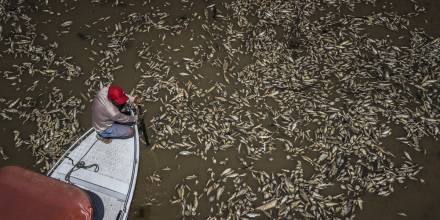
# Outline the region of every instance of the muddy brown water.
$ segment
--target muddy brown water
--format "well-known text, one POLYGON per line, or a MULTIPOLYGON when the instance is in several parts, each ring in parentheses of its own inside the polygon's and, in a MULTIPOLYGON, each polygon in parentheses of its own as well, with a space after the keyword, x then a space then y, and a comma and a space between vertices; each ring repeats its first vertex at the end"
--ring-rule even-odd
MULTIPOLYGON (((46 34, 49 39, 56 40, 59 45, 55 52, 62 56, 73 57, 74 62, 82 68, 83 75, 70 81, 55 80, 51 83, 42 82, 37 91, 41 93, 55 86, 67 94, 79 95, 88 89, 84 83, 95 67, 96 61, 88 59, 92 50, 99 51, 99 35, 104 39, 105 34, 99 34, 99 30, 84 29, 84 25, 92 22, 102 17, 111 16, 109 20, 103 22, 101 27, 121 21, 122 17, 134 12, 151 13, 162 11, 170 14, 169 21, 173 22, 180 17, 191 16, 195 12, 202 14, 204 9, 216 1, 197 1, 193 4, 188 4, 183 1, 152 1, 143 6, 137 0, 130 5, 113 7, 111 3, 93 5, 86 1, 70 1, 50 2, 49 6, 38 4, 41 10, 45 8, 60 12, 59 16, 38 12, 28 14, 35 21, 37 32, 46 34), (94 46, 80 38, 77 33, 88 33, 85 31, 96 31, 97 39, 94 46), (68 34, 58 35, 59 24, 67 20, 74 21, 68 34), (73 6, 77 7, 69 12, 63 11, 73 6)), ((129 219, 180 219, 179 205, 170 205, 169 202, 175 194, 175 187, 184 177, 195 174, 201 182, 193 187, 200 192, 207 177, 206 170, 210 168, 220 172, 225 168, 220 162, 226 163, 230 167, 240 167, 235 151, 221 151, 214 155, 209 155, 206 161, 194 156, 176 158, 176 152, 169 150, 151 150, 142 145, 140 155, 139 173, 129 219), (154 173, 161 174, 161 184, 151 182, 146 179, 154 173), (163 168, 171 168, 168 172, 163 168), (218 163, 212 162, 213 157, 218 163)), ((425 138, 420 144, 426 150, 426 154, 414 151, 394 140, 384 140, 382 144, 390 151, 400 156, 403 150, 410 152, 416 162, 424 167, 420 177, 424 179, 424 183, 410 182, 395 185, 395 192, 389 196, 385 197, 369 194, 364 195, 364 210, 357 212, 357 219, 440 219, 440 143, 432 138, 425 138), (405 213, 407 217, 401 216, 396 213, 405 213)), ((182 57, 191 57, 193 52, 192 47, 200 43, 193 39, 198 35, 201 23, 196 20, 189 24, 187 30, 178 37, 168 37, 163 43, 160 39, 166 31, 153 31, 133 36, 125 51, 119 54, 120 62, 125 67, 114 72, 114 80, 129 91, 135 88, 141 76, 134 66, 140 59, 137 55, 137 50, 144 42, 148 42, 154 50, 162 52, 164 57, 169 57, 169 62, 180 62, 182 57), (182 50, 176 53, 166 49, 162 44, 169 45, 173 48, 182 46, 182 50)), ((28 122, 24 124, 17 118, 11 121, 0 120, 0 143, 9 157, 8 161, 0 159, 0 166, 18 165, 37 171, 42 167, 36 166, 30 150, 25 147, 15 148, 13 130, 20 131, 24 137, 36 131, 36 124, 28 122)), ((411 27, 423 27, 430 35, 436 37, 440 36, 440 2, 436 0, 420 0, 427 9, 427 13, 411 20, 411 27)), ((343 8, 340 13, 360 16, 367 15, 372 12, 392 10, 404 13, 412 10, 413 6, 409 0, 399 1, 378 1, 376 6, 360 5, 352 12, 343 8)), ((296 164, 294 160, 286 160, 282 152, 275 151, 272 155, 257 161, 255 167, 270 172, 282 169, 294 169, 296 164)), ((23 85, 11 85, 9 81, 2 79, 0 83, 0 97, 10 100, 30 95, 18 88, 29 86, 36 79, 29 77, 23 79, 23 85)), ((397 33, 378 28, 370 28, 365 30, 370 37, 381 38, 392 38, 397 46, 408 44, 408 33, 397 33)), ((86 103, 85 109, 80 115, 80 126, 83 131, 91 126, 90 103, 86 103)), ((0 60, 1 69, 13 71, 12 64, 24 62, 19 58, 3 55, 0 60)), ((160 105, 155 103, 147 105, 147 122, 159 111, 160 105)), ((215 74, 208 74, 202 84, 207 87, 219 79, 215 74)), ((243 55, 238 68, 243 68, 252 61, 252 57, 243 55)), ((205 65, 199 71, 208 73, 218 71, 214 67, 205 65)), ((201 213, 207 214, 207 204, 200 204, 201 213)), ((154 134, 150 134, 152 143, 155 139, 154 134)), ((322 14, 335 10, 330 8, 322 14)), ((1 52, 5 49, 0 46, 1 52)), ((176 68, 171 71, 180 71, 176 68)))

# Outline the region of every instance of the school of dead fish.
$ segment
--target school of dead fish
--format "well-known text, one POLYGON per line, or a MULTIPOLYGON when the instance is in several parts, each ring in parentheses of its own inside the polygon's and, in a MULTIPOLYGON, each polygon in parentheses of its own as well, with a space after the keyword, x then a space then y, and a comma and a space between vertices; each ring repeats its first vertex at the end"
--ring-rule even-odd
MULTIPOLYGON (((416 0, 412 12, 374 11, 365 16, 350 15, 359 4, 375 6, 376 0, 317 1, 275 0, 240 0, 225 2, 181 0, 182 8, 191 11, 182 17, 160 10, 171 4, 167 2, 151 7, 149 0, 139 4, 155 13, 121 13, 118 21, 108 15, 86 24, 71 20, 49 19, 45 23, 56 22, 59 28, 55 37, 40 32, 32 16, 37 12, 55 16, 63 13, 52 8, 49 1, 0 1, 0 19, 1 59, 11 59, 13 64, 0 70, 1 77, 21 96, 12 98, 0 97, 0 120, 16 120, 19 125, 35 124, 37 129, 26 138, 17 127, 12 134, 16 147, 30 149, 42 171, 47 170, 82 131, 79 124, 79 116, 90 103, 100 84, 112 82, 114 72, 128 67, 120 61, 130 42, 140 42, 136 49, 138 60, 133 67, 140 79, 133 91, 147 107, 148 114, 153 115, 150 128, 154 151, 170 150, 176 153, 176 158, 190 157, 211 161, 214 168, 207 169, 207 181, 194 174, 182 179, 169 203, 179 205, 181 217, 203 216, 207 219, 250 219, 263 216, 272 219, 351 219, 363 208, 362 196, 368 193, 387 196, 393 193, 396 184, 411 180, 423 182, 417 175, 423 168, 411 158, 411 152, 426 150, 419 144, 423 137, 440 137, 440 64, 440 39, 431 37, 422 28, 409 28, 410 20, 427 10, 416 0), (57 54, 57 47, 68 42, 57 42, 57 38, 70 34, 90 43, 89 58, 95 65, 90 73, 85 73, 76 59, 57 54), (267 173, 253 165, 264 157, 277 164, 272 154, 280 151, 291 164, 290 168, 267 173), (403 33, 398 39, 407 39, 409 45, 399 46, 389 38, 372 38, 367 34, 370 27, 381 27, 390 32, 403 33), (62 81, 74 81, 85 75, 84 92, 67 92, 55 86, 62 81), (219 161, 214 157, 218 151, 235 152, 240 167, 228 167, 228 160, 219 161), (405 151, 397 156, 391 153, 383 142, 387 140, 398 140, 405 151), (153 32, 158 33, 153 40, 136 36, 153 32), (148 105, 160 105, 157 111, 148 110, 148 105), (187 39, 185 44, 175 45, 178 38, 187 39), (396 136, 396 129, 404 130, 405 135, 396 136), (204 10, 193 9, 202 5, 204 10), (196 186, 204 185, 201 191, 196 186)), ((92 0, 92 6, 133 7, 134 3, 92 0)), ((146 179, 158 185, 162 180, 159 170, 146 179)), ((11 159, 4 147, 0 146, 0 159, 11 159)), ((66 13, 76 7, 62 1, 66 13)))

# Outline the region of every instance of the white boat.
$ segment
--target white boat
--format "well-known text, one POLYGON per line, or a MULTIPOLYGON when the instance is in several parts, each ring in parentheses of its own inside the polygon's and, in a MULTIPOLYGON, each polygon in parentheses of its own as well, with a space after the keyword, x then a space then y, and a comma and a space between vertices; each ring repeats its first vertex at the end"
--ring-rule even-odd
POLYGON ((89 130, 72 145, 48 173, 48 176, 64 182, 70 183, 84 190, 89 195, 93 208, 93 219, 116 220, 127 219, 128 213, 135 188, 137 176, 139 159, 139 138, 138 129, 135 125, 135 136, 127 139, 112 139, 111 143, 107 144, 97 139, 97 133, 92 129, 89 130))

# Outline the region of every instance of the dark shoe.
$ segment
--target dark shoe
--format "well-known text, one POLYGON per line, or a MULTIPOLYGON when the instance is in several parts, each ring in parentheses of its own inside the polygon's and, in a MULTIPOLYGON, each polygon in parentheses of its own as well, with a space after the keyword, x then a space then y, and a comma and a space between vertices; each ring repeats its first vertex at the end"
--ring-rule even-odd
POLYGON ((96 136, 98 140, 102 141, 103 143, 108 144, 112 142, 112 139, 110 138, 105 138, 97 134, 96 136))

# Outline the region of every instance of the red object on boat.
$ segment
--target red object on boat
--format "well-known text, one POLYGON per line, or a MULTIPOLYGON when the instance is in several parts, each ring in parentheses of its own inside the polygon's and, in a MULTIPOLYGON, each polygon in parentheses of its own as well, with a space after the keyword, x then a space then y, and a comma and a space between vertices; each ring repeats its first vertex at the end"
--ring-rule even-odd
POLYGON ((55 179, 15 166, 8 166, 0 169, 0 219, 29 220, 27 219, 40 220, 58 220, 62 219, 69 220, 91 220, 93 212, 89 197, 86 192, 75 186, 67 184, 55 179))

